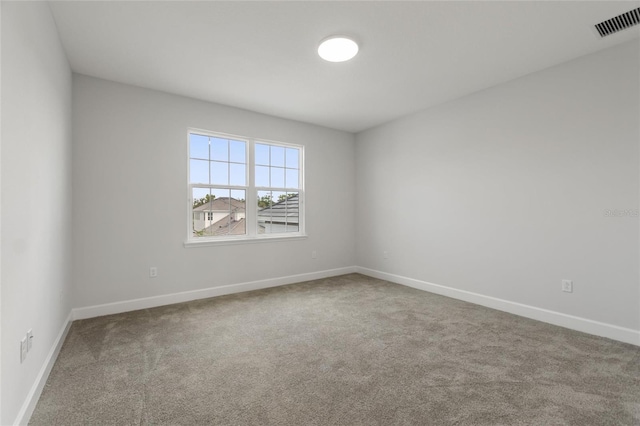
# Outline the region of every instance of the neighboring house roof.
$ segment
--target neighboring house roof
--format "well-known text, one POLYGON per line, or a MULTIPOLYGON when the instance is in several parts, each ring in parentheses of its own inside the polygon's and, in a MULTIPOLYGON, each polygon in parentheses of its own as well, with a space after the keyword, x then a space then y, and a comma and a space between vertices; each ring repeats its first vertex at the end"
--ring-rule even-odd
POLYGON ((233 198, 225 197, 221 197, 219 198, 215 198, 212 202, 206 203, 200 206, 193 208, 193 211, 230 211, 230 210, 238 212, 239 211, 245 211, 245 202, 233 198))
POLYGON ((297 194, 277 203, 273 203, 271 206, 263 208, 258 211, 258 220, 264 222, 288 223, 299 223, 299 195, 297 194))
POLYGON ((244 218, 237 221, 229 221, 229 217, 228 215, 202 230, 204 235, 213 235, 217 236, 222 235, 242 235, 246 234, 246 223, 244 218))

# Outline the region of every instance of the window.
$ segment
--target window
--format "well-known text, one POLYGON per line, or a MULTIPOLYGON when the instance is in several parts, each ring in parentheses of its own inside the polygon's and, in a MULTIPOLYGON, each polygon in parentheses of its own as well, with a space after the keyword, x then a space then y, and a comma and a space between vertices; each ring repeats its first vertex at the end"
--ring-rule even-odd
POLYGON ((258 197, 258 234, 264 234, 295 232, 299 232, 299 149, 261 143, 255 143, 255 180, 258 197))
POLYGON ((303 236, 303 146, 257 140, 196 130, 191 130, 188 135, 189 149, 189 169, 188 178, 189 198, 188 243, 251 240, 303 236))

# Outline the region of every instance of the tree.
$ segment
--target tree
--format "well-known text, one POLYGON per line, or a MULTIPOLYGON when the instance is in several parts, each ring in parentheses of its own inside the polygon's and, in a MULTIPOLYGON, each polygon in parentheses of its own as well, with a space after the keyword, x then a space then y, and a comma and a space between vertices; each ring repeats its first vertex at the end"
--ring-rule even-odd
POLYGON ((270 195, 264 195, 266 196, 259 197, 258 200, 258 207, 261 208, 265 208, 270 206, 272 201, 272 196, 270 195))
POLYGON ((281 194, 279 197, 278 202, 282 202, 290 198, 291 198, 296 195, 295 193, 291 193, 289 194, 281 194))
POLYGON ((258 207, 260 208, 264 208, 269 207, 273 204, 282 202, 297 195, 296 193, 290 193, 288 194, 283 194, 279 195, 278 199, 275 203, 272 198, 272 195, 266 195, 258 198, 258 207))
POLYGON ((215 195, 207 194, 206 195, 206 196, 202 198, 198 199, 194 199, 193 204, 193 208, 196 208, 203 205, 213 201, 215 199, 215 195))

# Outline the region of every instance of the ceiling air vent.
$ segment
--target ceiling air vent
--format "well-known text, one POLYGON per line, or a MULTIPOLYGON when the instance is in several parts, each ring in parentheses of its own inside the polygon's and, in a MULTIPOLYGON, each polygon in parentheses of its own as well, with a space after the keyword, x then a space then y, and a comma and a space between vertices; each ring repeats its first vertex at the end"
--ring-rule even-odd
POLYGON ((640 23, 640 7, 622 14, 610 19, 597 24, 595 26, 601 37, 604 37, 625 29, 640 23))

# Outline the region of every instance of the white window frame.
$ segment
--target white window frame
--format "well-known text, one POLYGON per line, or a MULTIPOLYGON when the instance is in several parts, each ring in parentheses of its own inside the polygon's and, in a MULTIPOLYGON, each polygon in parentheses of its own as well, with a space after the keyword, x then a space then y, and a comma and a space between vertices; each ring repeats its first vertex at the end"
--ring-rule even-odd
POLYGON ((238 244, 306 239, 305 224, 305 158, 303 145, 294 144, 260 138, 253 138, 195 128, 188 128, 187 135, 187 153, 186 157, 187 165, 187 237, 184 243, 185 248, 217 245, 238 244), (190 137, 191 133, 212 137, 241 141, 246 143, 246 186, 223 185, 192 183, 190 179, 190 137), (246 235, 237 235, 202 237, 193 237, 193 188, 224 188, 244 190, 246 195, 245 215, 246 235), (299 188, 295 189, 290 188, 260 187, 255 186, 255 144, 265 144, 287 148, 295 148, 299 150, 298 167, 299 188), (298 232, 293 232, 266 234, 258 234, 257 213, 257 201, 258 191, 266 191, 297 192, 299 204, 299 225, 298 232))

